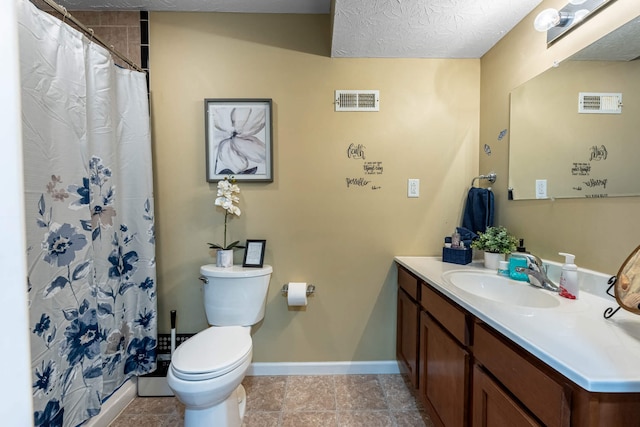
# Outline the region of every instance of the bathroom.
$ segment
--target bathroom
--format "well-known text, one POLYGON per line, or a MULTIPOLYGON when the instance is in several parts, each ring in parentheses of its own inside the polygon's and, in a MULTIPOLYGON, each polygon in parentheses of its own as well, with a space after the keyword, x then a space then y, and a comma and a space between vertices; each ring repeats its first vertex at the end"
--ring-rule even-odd
MULTIPOLYGON (((272 98, 274 105, 274 180, 270 183, 240 183, 243 215, 230 221, 229 232, 232 240, 267 239, 265 263, 274 266, 265 321, 253 336, 254 362, 373 362, 395 360, 395 273, 392 258, 397 255, 439 255, 443 236, 451 233, 458 223, 468 185, 477 174, 495 171, 499 177, 493 187, 497 201, 496 221, 525 239, 527 248, 543 258, 560 261, 557 251, 572 251, 580 266, 613 274, 640 240, 640 232, 634 221, 640 211, 638 198, 580 199, 507 202, 508 138, 499 141, 496 136, 509 125, 509 91, 639 14, 640 4, 618 0, 547 50, 543 35, 532 30, 531 22, 537 11, 566 2, 546 0, 481 59, 364 59, 330 58, 329 15, 221 15, 198 13, 150 13, 150 82, 154 162, 159 332, 169 332, 169 310, 178 311, 178 333, 196 332, 206 327, 198 275, 199 266, 214 261, 207 243, 221 238, 224 217, 214 209, 215 185, 205 180, 203 98, 272 98), (338 89, 379 89, 381 107, 377 113, 336 113, 333 108, 333 92, 338 89), (314 283, 317 290, 305 311, 288 310, 279 288, 292 280, 314 283), (346 186, 345 179, 363 177, 363 161, 346 156, 350 145, 363 145, 366 161, 382 162, 383 172, 372 177, 372 187, 346 186), (406 198, 408 178, 420 178, 420 198, 406 198), (484 145, 491 145, 491 155, 485 154, 484 145)), ((3 343, 3 366, 20 366, 29 347, 24 327, 12 328, 3 343)), ((22 261, 10 258, 19 242, 20 217, 3 224, 3 235, 11 237, 1 261, 7 273, 22 261)), ((21 395, 14 389, 2 392, 2 412, 21 407, 29 416, 30 383, 21 395)), ((17 292, 6 297, 3 325, 16 325, 16 317, 22 318, 24 296, 17 292)), ((3 129, 17 129, 10 113, 3 104, 3 129)), ((4 176, 4 182, 18 182, 19 171, 4 176)), ((19 139, 17 135, 7 149, 19 152, 19 139)), ((21 284, 26 273, 18 270, 12 280, 21 284)), ((11 91, 8 79, 2 78, 2 91, 11 91)), ((2 156, 7 166, 15 163, 10 156, 2 156)), ((17 376, 15 383, 28 381, 17 376)))

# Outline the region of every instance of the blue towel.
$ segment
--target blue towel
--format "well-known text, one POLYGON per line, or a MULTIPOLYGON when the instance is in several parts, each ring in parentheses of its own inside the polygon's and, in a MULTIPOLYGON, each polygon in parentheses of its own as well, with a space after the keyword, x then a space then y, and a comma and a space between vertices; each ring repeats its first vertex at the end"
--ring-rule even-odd
POLYGON ((478 236, 477 234, 463 227, 457 227, 456 230, 460 236, 460 240, 464 243, 465 248, 470 248, 472 241, 479 237, 478 236))
POLYGON ((463 216, 462 227, 463 227, 476 233, 481 232, 485 232, 487 227, 493 226, 494 216, 494 196, 491 190, 483 188, 478 188, 472 187, 469 191, 463 216))

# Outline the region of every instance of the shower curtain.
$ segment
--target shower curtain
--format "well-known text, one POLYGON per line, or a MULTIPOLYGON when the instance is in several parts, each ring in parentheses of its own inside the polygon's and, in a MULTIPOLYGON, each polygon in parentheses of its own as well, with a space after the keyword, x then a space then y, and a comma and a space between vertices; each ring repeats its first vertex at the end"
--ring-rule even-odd
POLYGON ((129 378, 155 370, 156 326, 156 290, 154 225, 149 116, 145 74, 117 68, 109 53, 61 21, 39 10, 26 0, 18 0, 20 56, 22 92, 28 282, 34 410, 34 425, 39 426, 77 426, 100 411, 102 402, 129 378))

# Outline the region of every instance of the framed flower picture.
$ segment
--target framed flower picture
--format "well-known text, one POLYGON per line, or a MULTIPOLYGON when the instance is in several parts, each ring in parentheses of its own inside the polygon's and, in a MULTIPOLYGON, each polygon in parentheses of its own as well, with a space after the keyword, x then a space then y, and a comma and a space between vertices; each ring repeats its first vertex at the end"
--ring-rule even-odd
POLYGON ((272 99, 205 99, 206 170, 208 182, 216 182, 230 176, 239 181, 273 182, 272 99))

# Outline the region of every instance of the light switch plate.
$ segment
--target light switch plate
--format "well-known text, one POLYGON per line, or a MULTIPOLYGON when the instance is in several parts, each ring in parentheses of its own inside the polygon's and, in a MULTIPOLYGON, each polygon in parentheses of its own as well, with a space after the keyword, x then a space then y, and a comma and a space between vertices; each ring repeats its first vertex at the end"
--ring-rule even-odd
POLYGON ((419 197, 420 184, 420 180, 418 179, 408 179, 408 197, 411 198, 415 198, 419 197))
POLYGON ((536 180, 536 198, 539 199, 544 199, 548 198, 547 189, 547 180, 545 179, 538 179, 540 180, 536 180))

